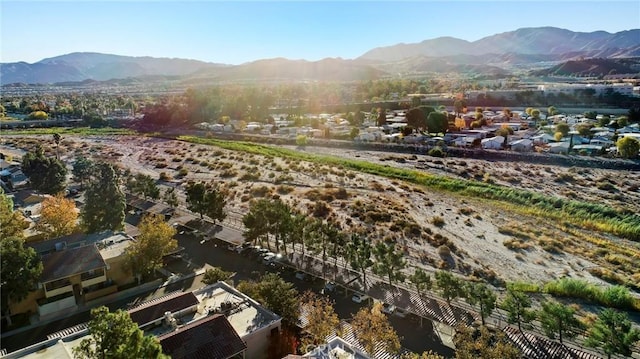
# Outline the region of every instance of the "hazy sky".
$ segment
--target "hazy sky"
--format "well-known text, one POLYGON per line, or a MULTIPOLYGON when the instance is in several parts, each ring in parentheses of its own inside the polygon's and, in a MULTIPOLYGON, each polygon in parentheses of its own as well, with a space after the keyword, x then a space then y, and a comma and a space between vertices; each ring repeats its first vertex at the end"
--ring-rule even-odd
POLYGON ((265 58, 283 57, 291 59, 317 60, 328 57, 356 58, 372 48, 400 43, 411 43, 442 36, 450 36, 472 41, 491 35, 524 27, 553 26, 581 32, 601 30, 612 32, 640 28, 640 1, 528 1, 422 1, 400 2, 368 1, 261 1, 257 2, 239 1, 101 1, 0 1, 1 21, 0 62, 25 61, 31 63, 45 58, 73 52, 99 52, 123 55, 188 58, 218 63, 237 64, 265 58))

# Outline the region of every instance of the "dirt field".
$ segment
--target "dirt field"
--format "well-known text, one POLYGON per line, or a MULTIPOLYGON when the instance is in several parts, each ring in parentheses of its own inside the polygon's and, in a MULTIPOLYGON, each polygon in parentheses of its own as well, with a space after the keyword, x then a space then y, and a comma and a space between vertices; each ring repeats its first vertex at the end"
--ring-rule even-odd
MULTIPOLYGON (((607 283, 594 275, 617 278, 622 282, 640 284, 640 245, 636 243, 537 217, 510 212, 509 206, 435 191, 411 184, 319 164, 280 158, 270 158, 207 146, 154 138, 128 136, 78 137, 66 136, 61 146, 62 159, 70 161, 81 154, 110 160, 135 173, 141 172, 158 179, 163 171, 181 189, 187 181, 215 181, 229 192, 227 211, 239 218, 248 210, 251 199, 261 197, 279 197, 309 215, 334 219, 345 230, 358 230, 366 232, 372 241, 384 240, 395 241, 404 252, 410 264, 432 271, 447 268, 466 276, 483 278, 495 284, 505 281, 529 281, 541 283, 565 276, 588 279, 598 283, 607 283)), ((602 203, 640 213, 640 174, 626 171, 560 167, 452 158, 441 159, 433 157, 306 147, 305 151, 383 163, 388 165, 422 170, 431 173, 531 190, 549 195, 602 203)), ((5 136, 2 151, 20 155, 16 148, 29 148, 36 140, 32 138, 5 136)), ((55 146, 47 135, 44 142, 53 154, 55 146)))

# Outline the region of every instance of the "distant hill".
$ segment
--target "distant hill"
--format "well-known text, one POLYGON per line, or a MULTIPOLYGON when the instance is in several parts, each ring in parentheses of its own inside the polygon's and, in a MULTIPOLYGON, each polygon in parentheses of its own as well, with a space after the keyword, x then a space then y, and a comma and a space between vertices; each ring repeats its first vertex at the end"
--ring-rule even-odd
POLYGON ((536 55, 559 55, 570 52, 602 51, 612 49, 625 54, 619 49, 634 48, 640 45, 640 29, 629 30, 612 34, 607 32, 601 31, 586 33, 551 27, 543 27, 539 28, 524 28, 490 36, 471 42, 449 37, 434 39, 412 44, 400 44, 372 49, 358 58, 362 59, 384 61, 396 61, 409 56, 423 55, 427 56, 480 55, 492 53, 499 54, 510 53, 536 55))
POLYGON ((17 83, 50 83, 80 81, 89 79, 99 81, 124 78, 154 75, 173 76, 186 75, 205 68, 225 66, 193 60, 145 57, 135 57, 96 53, 72 53, 70 54, 44 59, 33 64, 29 64, 24 62, 0 64, 0 80, 2 84, 17 83))
POLYGON ((547 69, 534 71, 530 72, 532 76, 577 76, 600 75, 629 74, 640 74, 640 58, 632 59, 615 59, 593 58, 592 59, 576 60, 567 61, 547 69))
POLYGON ((359 63, 352 60, 346 60, 338 58, 329 58, 317 61, 293 60, 279 58, 256 61, 236 66, 221 68, 207 69, 198 72, 189 77, 208 77, 223 81, 279 81, 302 80, 335 81, 374 80, 386 75, 387 73, 370 65, 359 63))

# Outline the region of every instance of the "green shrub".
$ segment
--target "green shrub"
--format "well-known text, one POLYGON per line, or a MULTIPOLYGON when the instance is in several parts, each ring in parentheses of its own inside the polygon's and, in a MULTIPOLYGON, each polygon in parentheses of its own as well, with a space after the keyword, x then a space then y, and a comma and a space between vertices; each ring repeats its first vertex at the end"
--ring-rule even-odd
POLYGON ((445 219, 440 216, 434 216, 431 221, 433 225, 437 226, 438 227, 443 227, 445 224, 445 219))

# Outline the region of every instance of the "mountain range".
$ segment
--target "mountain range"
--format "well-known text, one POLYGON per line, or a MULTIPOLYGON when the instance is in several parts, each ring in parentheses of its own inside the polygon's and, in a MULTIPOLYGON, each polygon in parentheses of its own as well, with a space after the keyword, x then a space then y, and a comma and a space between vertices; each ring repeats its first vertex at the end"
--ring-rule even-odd
POLYGON ((172 58, 136 57, 94 53, 74 53, 45 59, 32 64, 21 62, 0 64, 0 84, 26 83, 35 84, 91 81, 104 81, 116 79, 150 79, 177 78, 184 82, 211 81, 231 82, 238 81, 280 81, 301 80, 346 81, 375 79, 403 74, 408 75, 429 72, 443 73, 450 72, 481 74, 492 76, 508 76, 511 71, 520 67, 541 67, 535 64, 557 65, 561 62, 589 58, 623 58, 640 57, 640 28, 611 34, 605 31, 577 32, 551 27, 535 28, 525 28, 486 37, 473 42, 450 37, 441 37, 411 44, 400 44, 372 49, 355 59, 328 58, 318 61, 290 60, 281 58, 260 60, 239 65, 229 65, 192 60, 172 58))

